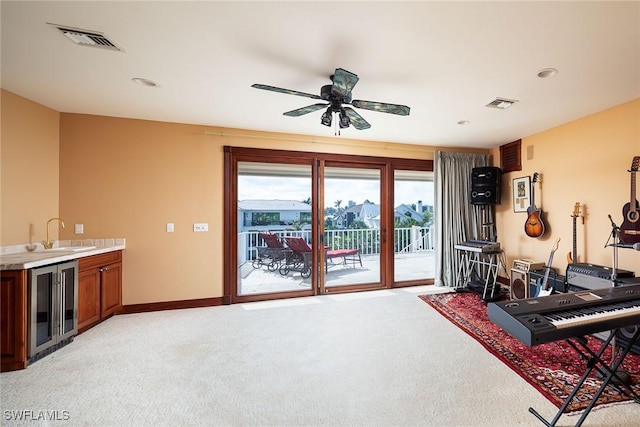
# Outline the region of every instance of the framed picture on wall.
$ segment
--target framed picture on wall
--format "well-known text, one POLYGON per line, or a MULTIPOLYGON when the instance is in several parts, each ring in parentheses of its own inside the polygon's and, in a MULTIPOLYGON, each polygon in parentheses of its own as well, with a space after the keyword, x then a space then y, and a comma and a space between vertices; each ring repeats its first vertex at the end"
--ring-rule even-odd
POLYGON ((531 192, 530 194, 531 186, 530 177, 528 176, 513 179, 513 206, 514 212, 526 212, 531 203, 531 192))

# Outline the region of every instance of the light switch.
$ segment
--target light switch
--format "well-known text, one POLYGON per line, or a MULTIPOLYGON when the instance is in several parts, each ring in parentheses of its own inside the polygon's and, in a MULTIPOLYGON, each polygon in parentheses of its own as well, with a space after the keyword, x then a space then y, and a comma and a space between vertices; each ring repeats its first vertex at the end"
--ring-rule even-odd
POLYGON ((170 233, 174 232, 174 223, 167 223, 166 226, 166 232, 170 233))
POLYGON ((193 227, 193 231, 196 232, 207 232, 208 230, 208 223, 194 223, 193 227))
POLYGON ((75 234, 83 234, 83 224, 75 224, 75 234))

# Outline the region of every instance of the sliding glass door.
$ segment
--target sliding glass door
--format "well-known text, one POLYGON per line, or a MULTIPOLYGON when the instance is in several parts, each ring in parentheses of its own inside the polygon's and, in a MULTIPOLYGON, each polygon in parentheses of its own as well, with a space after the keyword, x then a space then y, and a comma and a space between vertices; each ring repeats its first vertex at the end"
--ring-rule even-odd
POLYGON ((421 283, 435 276, 434 229, 433 222, 434 200, 433 172, 413 170, 401 170, 395 169, 394 174, 394 280, 395 285, 404 282, 412 283, 417 282, 421 283))
POLYGON ((327 162, 320 175, 323 177, 321 183, 324 205, 323 219, 324 265, 324 292, 349 289, 367 284, 380 287, 381 281, 380 261, 381 257, 381 168, 376 168, 351 165, 344 165, 334 162, 327 162))
POLYGON ((359 290, 379 289, 433 283, 433 206, 432 161, 425 161, 225 147, 224 301, 229 303, 253 301, 359 290))
POLYGON ((237 164, 237 296, 243 296, 261 294, 279 294, 304 291, 311 292, 311 257, 306 254, 296 258, 289 247, 288 240, 297 239, 310 243, 313 231, 312 222, 312 171, 311 164, 297 164, 254 162, 244 161, 237 164))

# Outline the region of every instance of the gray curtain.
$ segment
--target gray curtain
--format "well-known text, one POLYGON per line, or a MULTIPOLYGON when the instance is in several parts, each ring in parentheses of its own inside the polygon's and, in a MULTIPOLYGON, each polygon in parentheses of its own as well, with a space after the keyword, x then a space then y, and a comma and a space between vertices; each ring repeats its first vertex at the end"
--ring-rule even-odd
POLYGON ((471 205, 471 174, 474 167, 489 166, 489 155, 436 151, 434 168, 435 204, 436 264, 435 269, 435 284, 439 286, 455 287, 457 275, 460 263, 460 254, 454 249, 454 245, 471 239, 482 240, 483 233, 482 226, 483 209, 492 209, 486 206, 471 205))

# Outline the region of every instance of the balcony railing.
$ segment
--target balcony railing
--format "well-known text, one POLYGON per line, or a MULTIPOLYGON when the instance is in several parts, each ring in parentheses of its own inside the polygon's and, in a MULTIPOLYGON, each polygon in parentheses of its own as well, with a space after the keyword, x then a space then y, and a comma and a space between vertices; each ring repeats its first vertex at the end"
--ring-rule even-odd
MULTIPOLYGON (((323 243, 331 249, 359 249, 361 255, 380 254, 380 229, 339 229, 337 230, 325 230, 323 243)), ((414 226, 407 228, 394 228, 394 253, 412 253, 432 251, 434 247, 433 236, 433 226, 425 227, 414 226)), ((258 257, 258 248, 266 246, 260 235, 260 231, 238 232, 238 264, 241 265, 258 257)), ((307 242, 311 242, 311 230, 281 230, 271 232, 277 235, 283 242, 285 237, 303 237, 307 242)))

